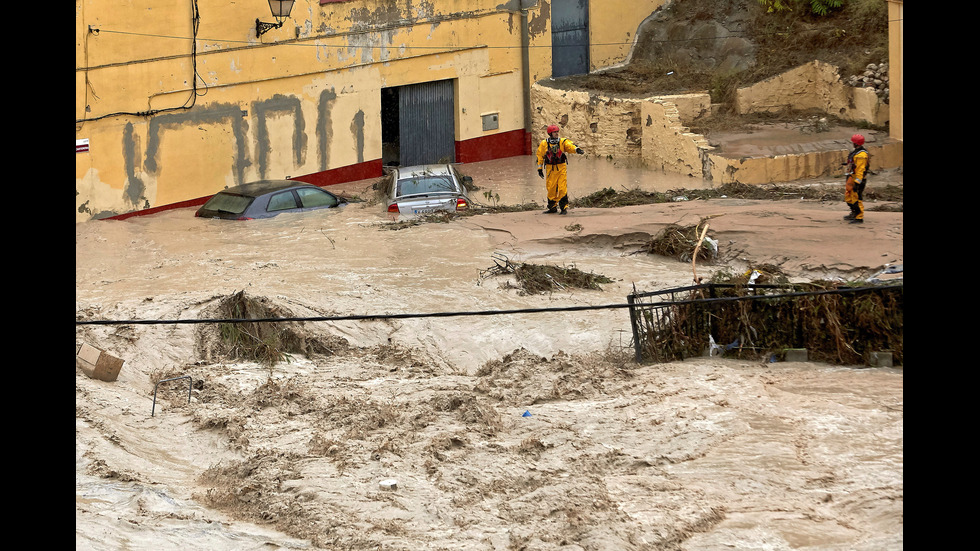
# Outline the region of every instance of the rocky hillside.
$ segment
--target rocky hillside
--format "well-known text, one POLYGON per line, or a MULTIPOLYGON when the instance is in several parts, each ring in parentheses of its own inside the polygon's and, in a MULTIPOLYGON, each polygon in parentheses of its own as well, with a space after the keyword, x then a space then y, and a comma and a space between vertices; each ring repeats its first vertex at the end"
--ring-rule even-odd
POLYGON ((676 93, 709 89, 714 103, 725 103, 735 88, 758 82, 814 60, 819 60, 838 66, 845 81, 853 74, 856 78, 852 85, 865 85, 877 79, 883 95, 888 81, 881 78, 881 66, 888 61, 887 4, 880 0, 844 0, 841 8, 823 16, 814 14, 809 0, 780 0, 789 9, 768 12, 763 0, 672 0, 652 15, 640 26, 636 43, 630 59, 625 65, 598 73, 555 79, 554 84, 561 87, 596 90, 611 94, 644 95, 676 93), (871 63, 878 74, 864 75, 871 63))

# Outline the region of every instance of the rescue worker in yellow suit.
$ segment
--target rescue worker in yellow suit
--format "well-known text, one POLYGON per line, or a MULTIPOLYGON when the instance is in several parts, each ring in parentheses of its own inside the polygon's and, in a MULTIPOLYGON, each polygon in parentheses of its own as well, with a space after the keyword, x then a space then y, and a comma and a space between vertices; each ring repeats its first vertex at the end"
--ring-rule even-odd
POLYGON ((848 156, 846 164, 845 202, 850 208, 851 212, 843 218, 852 224, 863 224, 864 215, 863 194, 866 185, 869 163, 869 154, 863 146, 865 141, 864 135, 854 134, 850 139, 855 148, 848 156))
POLYGON ((556 213, 560 207, 560 214, 565 215, 567 211, 568 198, 567 193, 567 160, 566 153, 573 153, 584 154, 583 150, 566 138, 558 138, 559 128, 556 124, 547 126, 548 138, 541 141, 537 150, 538 173, 541 178, 546 179, 547 195, 547 209, 544 213, 556 213))

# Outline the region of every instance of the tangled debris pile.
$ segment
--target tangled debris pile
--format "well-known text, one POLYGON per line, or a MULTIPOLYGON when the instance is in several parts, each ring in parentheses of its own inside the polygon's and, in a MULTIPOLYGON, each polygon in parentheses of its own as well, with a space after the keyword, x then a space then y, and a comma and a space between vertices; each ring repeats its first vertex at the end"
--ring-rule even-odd
MULTIPOLYGON (((610 188, 605 188, 580 198, 573 198, 569 205, 574 208, 610 208, 682 201, 733 198, 767 200, 806 200, 843 202, 843 185, 833 184, 802 185, 790 184, 750 185, 733 181, 712 189, 680 189, 663 192, 652 192, 634 188, 620 191, 610 188)), ((418 215, 401 220, 379 224, 382 230, 401 230, 429 223, 447 223, 462 217, 509 212, 535 211, 544 208, 533 201, 514 205, 477 205, 465 211, 451 212, 443 211, 418 215)), ((866 209, 903 212, 903 187, 893 185, 877 187, 873 186, 865 191, 866 209), (882 204, 871 204, 879 200, 882 204)))
MULTIPOLYGON (((608 277, 598 274, 584 272, 574 267, 549 266, 524 263, 516 263, 511 261, 504 255, 498 253, 493 255, 494 266, 480 272, 480 279, 502 275, 513 275, 516 279, 516 286, 522 294, 526 295, 546 293, 571 288, 577 288, 593 290, 602 290, 599 283, 613 283, 608 277)), ((503 287, 514 287, 509 281, 503 287)))
POLYGON ((446 223, 458 217, 458 213, 446 211, 437 211, 437 212, 421 214, 406 219, 388 223, 381 224, 381 229, 386 230, 395 231, 421 225, 427 223, 446 223))
POLYGON ((707 237, 706 232, 707 228, 706 223, 709 218, 703 218, 697 225, 681 226, 672 223, 666 227, 643 248, 647 253, 670 257, 675 257, 682 261, 687 262, 692 260, 705 261, 712 261, 718 258, 719 246, 717 240, 707 237))
MULTIPOLYGON (((705 200, 730 198, 768 200, 805 200, 842 202, 844 194, 843 184, 822 184, 810 185, 788 184, 750 185, 737 182, 723 184, 715 189, 681 189, 664 192, 649 192, 637 189, 618 191, 611 188, 605 188, 581 198, 573 199, 570 204, 574 207, 585 208, 612 208, 626 206, 694 200, 705 200)), ((889 184, 881 187, 871 186, 865 193, 866 201, 873 202, 879 201, 898 204, 867 205, 868 210, 878 210, 903 211, 903 187, 889 184)))
POLYGON ((304 331, 302 323, 271 321, 246 322, 242 320, 284 319, 294 317, 293 313, 263 297, 252 298, 242 290, 220 300, 206 315, 211 319, 227 320, 215 325, 203 325, 197 334, 199 355, 207 362, 226 359, 252 361, 271 366, 289 360, 291 354, 316 355, 332 355, 347 348, 349 344, 344 338, 332 336, 320 336, 312 337, 304 331))
POLYGON ((747 270, 740 274, 735 274, 729 269, 724 269, 716 271, 712 276, 709 283, 728 284, 740 286, 750 285, 789 284, 789 275, 781 267, 768 263, 763 263, 750 266, 747 270))

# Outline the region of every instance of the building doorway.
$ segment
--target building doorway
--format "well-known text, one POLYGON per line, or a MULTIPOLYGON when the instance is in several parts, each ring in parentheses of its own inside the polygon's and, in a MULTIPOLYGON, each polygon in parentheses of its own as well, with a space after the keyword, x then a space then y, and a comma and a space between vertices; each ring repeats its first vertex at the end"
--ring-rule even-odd
POLYGON ((455 163, 455 113, 453 80, 442 80, 381 89, 382 150, 382 163, 386 166, 408 166, 431 163, 455 163))
POLYGON ((589 39, 588 0, 552 0, 551 6, 552 64, 552 77, 556 77, 589 73, 589 39))

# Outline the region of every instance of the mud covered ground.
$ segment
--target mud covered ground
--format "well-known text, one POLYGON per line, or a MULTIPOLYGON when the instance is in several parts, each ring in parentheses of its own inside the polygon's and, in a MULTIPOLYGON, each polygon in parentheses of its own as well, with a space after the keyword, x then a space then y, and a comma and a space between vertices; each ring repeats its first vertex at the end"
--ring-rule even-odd
MULTIPOLYGON (((278 334, 295 347, 276 364, 230 358, 217 324, 76 325, 76 342, 97 346, 126 361, 115 383, 90 379, 76 368, 76 549, 511 549, 536 550, 721 549, 903 549, 903 369, 711 357, 647 366, 632 362, 628 314, 619 308, 584 311, 289 323, 278 334)), ((472 216, 389 231, 393 222, 371 201, 356 202, 337 212, 303 214, 244 224, 196 219, 189 208, 128 220, 76 224, 76 320, 214 319, 234 296, 247 297, 256 316, 291 317, 481 311, 624 303, 628 292, 688 285, 695 276, 771 263, 801 281, 820 277, 865 280, 903 262, 903 214, 893 201, 869 201, 867 223, 857 228, 840 220, 846 209, 834 198, 682 198, 674 202, 609 208, 573 208, 567 217, 528 211, 472 216), (486 276, 495 254, 523 262, 571 266, 612 279, 600 289, 521 293, 506 276, 486 276), (637 252, 662 226, 711 217, 708 235, 721 243, 722 258, 701 264, 637 252)), ((467 165, 475 180, 509 205, 540 199, 541 186, 526 157, 467 165)), ((604 187, 664 192, 680 189, 679 182, 584 158, 570 178, 573 199, 604 187)), ((900 171, 879 175, 869 186, 902 185, 900 171)), ((369 181, 346 187, 351 196, 368 196, 369 181)), ((841 183, 830 180, 803 184, 835 190, 841 183)))

